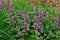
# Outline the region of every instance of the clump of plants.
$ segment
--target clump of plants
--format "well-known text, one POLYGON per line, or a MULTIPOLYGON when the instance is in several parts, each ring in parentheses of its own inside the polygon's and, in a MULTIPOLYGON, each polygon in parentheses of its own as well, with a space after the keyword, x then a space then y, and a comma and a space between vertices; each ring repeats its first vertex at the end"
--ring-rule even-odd
POLYGON ((45 7, 43 8, 39 5, 32 5, 32 6, 26 2, 24 3, 23 3, 16 1, 15 2, 13 1, 8 0, 7 2, 2 1, 0 4, 0 39, 3 40, 60 40, 60 34, 59 36, 60 32, 60 13, 59 13, 51 8, 49 5, 45 5, 45 7))

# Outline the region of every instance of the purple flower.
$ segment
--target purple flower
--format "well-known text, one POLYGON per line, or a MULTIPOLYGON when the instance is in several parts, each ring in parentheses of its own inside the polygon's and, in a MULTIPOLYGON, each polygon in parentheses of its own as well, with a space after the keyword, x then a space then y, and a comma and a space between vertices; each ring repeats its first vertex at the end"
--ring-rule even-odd
POLYGON ((14 16, 9 17, 12 19, 14 19, 14 16))
POLYGON ((34 30, 38 30, 38 23, 34 23, 34 30))
POLYGON ((57 27, 58 28, 60 28, 60 22, 58 22, 57 27))
POLYGON ((27 28, 28 28, 28 27, 27 23, 24 23, 24 27, 27 28))
POLYGON ((34 27, 34 30, 38 30, 38 27, 34 27))
POLYGON ((9 12, 13 12, 13 7, 14 7, 12 3, 11 4, 10 0, 8 0, 7 4, 7 8, 9 12))
POLYGON ((57 28, 60 28, 60 25, 58 25, 57 28))
POLYGON ((41 11, 37 10, 36 12, 38 13, 36 14, 40 16, 42 13, 41 11))
POLYGON ((60 18, 60 14, 59 13, 58 18, 60 18))
POLYGON ((41 10, 39 15, 42 16, 43 16, 43 12, 41 10))
POLYGON ((8 8, 13 8, 13 5, 8 5, 8 8))
POLYGON ((29 16, 26 16, 25 18, 25 22, 28 23, 29 21, 29 16))
POLYGON ((57 25, 60 26, 60 24, 57 25))
POLYGON ((28 30, 28 26, 26 22, 24 24, 24 29, 27 30, 28 30))
POLYGON ((28 11, 26 9, 24 12, 25 15, 28 15, 28 11))
POLYGON ((34 23, 37 23, 38 21, 37 17, 34 17, 33 19, 34 23))
POLYGON ((57 19, 52 17, 52 22, 57 22, 57 19))
POLYGON ((19 38, 24 38, 24 35, 19 35, 19 38))
POLYGON ((40 19, 41 23, 42 22, 45 20, 42 16, 40 19))
POLYGON ((2 2, 1 4, 0 2, 0 8, 4 7, 3 6, 2 2))
POLYGON ((39 28, 39 32, 42 32, 42 30, 43 29, 39 28))
POLYGON ((43 13, 44 18, 46 15, 46 13, 43 13))
POLYGON ((38 23, 34 23, 34 27, 38 27, 38 23))
POLYGON ((10 12, 14 12, 13 7, 12 9, 12 5, 11 7, 7 7, 9 13, 10 12))
POLYGON ((12 15, 11 17, 10 15, 10 20, 13 21, 14 19, 14 15, 12 15))
POLYGON ((9 1, 11 0, 8 0, 7 4, 9 5, 13 4, 9 1))

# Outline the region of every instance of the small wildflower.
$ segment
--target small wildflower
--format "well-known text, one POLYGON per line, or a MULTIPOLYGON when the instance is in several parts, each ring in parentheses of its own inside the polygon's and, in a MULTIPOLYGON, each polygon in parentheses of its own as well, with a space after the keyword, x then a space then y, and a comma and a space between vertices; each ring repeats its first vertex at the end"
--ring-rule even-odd
POLYGON ((41 10, 39 15, 42 16, 43 16, 43 12, 41 10))
POLYGON ((27 24, 29 21, 29 16, 26 16, 25 19, 24 19, 27 24))
POLYGON ((9 1, 11 0, 8 0, 7 4, 7 8, 9 12, 13 12, 13 8, 14 8, 13 4, 9 1))
POLYGON ((60 28, 59 24, 57 27, 58 28, 60 28))
POLYGON ((59 13, 58 18, 60 18, 60 14, 59 13))
POLYGON ((38 27, 38 23, 34 23, 34 27, 38 27))
POLYGON ((11 1, 9 0, 8 0, 7 5, 12 5, 11 1))
POLYGON ((38 30, 38 27, 35 27, 34 30, 38 30))
POLYGON ((58 23, 57 28, 60 28, 60 23, 58 23))
POLYGON ((3 6, 2 2, 1 4, 0 2, 0 8, 4 7, 3 6))
POLYGON ((34 23, 34 30, 38 30, 38 23, 34 23))
POLYGON ((24 23, 24 27, 27 28, 28 28, 28 27, 27 23, 24 23))
POLYGON ((57 19, 52 17, 52 22, 57 22, 57 19))
POLYGON ((34 23, 37 23, 38 21, 37 17, 34 17, 33 19, 34 23))
POLYGON ((28 15, 28 11, 26 9, 24 12, 25 15, 28 15))
POLYGON ((41 28, 37 29, 40 31, 38 32, 42 32, 42 29, 41 28))
POLYGON ((24 24, 24 29, 27 30, 28 30, 28 26, 26 22, 24 24))
POLYGON ((44 18, 46 15, 46 13, 43 13, 44 18))
POLYGON ((12 16, 14 15, 10 16, 10 20, 13 21, 14 20, 14 16, 12 16))
POLYGON ((42 12, 38 10, 36 11, 37 15, 39 15, 40 16, 42 12))
POLYGON ((42 22, 45 20, 42 16, 40 19, 41 23, 42 22))

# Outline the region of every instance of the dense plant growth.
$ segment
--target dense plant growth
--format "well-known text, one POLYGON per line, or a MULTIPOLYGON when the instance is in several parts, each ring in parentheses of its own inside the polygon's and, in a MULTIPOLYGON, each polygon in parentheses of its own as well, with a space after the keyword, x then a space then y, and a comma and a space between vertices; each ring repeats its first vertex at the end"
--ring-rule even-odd
POLYGON ((43 8, 39 5, 30 5, 29 3, 25 2, 24 3, 16 1, 12 1, 8 0, 7 2, 2 1, 1 3, 0 1, 0 40, 60 40, 60 13, 58 13, 55 9, 54 11, 51 7, 51 5, 47 5, 49 4, 45 5, 45 7, 43 8))

